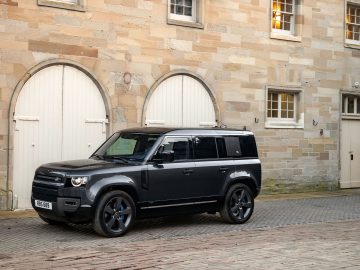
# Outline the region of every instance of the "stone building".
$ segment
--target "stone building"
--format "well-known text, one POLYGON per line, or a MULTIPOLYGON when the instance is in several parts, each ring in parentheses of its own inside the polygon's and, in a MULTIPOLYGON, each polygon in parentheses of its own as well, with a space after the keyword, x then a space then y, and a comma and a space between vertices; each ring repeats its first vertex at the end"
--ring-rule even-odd
POLYGON ((39 164, 56 160, 86 157, 111 133, 120 129, 142 126, 223 126, 251 130, 255 132, 263 165, 263 179, 264 191, 276 192, 318 190, 353 187, 360 186, 359 156, 360 151, 360 96, 360 0, 355 0, 143 0, 0 0, 0 209, 29 207, 30 186, 34 170, 39 164))

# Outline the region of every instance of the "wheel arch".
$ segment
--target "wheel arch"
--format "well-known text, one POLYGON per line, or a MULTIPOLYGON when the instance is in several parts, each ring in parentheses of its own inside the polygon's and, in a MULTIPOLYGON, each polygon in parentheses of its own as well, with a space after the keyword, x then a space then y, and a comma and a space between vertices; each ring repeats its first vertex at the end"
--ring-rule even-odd
POLYGON ((125 184, 117 184, 115 185, 109 185, 104 187, 99 190, 94 200, 94 205, 96 205, 103 195, 109 192, 117 190, 126 192, 133 199, 135 204, 137 204, 138 200, 138 195, 136 191, 135 187, 125 184))
POLYGON ((258 186, 256 180, 251 177, 239 177, 234 179, 233 179, 226 184, 223 191, 224 196, 225 196, 230 187, 235 184, 244 184, 249 187, 255 198, 259 195, 260 191, 260 187, 258 186))

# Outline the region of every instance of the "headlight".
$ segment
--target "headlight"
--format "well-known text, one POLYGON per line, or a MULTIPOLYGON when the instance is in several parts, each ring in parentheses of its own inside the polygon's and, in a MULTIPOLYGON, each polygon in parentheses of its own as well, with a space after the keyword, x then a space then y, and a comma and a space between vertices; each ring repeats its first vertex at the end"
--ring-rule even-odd
POLYGON ((88 177, 72 177, 71 179, 71 183, 74 187, 78 187, 82 185, 86 185, 87 181, 88 181, 88 177))

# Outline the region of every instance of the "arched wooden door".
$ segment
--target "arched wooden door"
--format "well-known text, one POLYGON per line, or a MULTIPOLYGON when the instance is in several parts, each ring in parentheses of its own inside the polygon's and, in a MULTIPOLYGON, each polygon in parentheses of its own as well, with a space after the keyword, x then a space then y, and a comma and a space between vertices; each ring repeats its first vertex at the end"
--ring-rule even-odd
POLYGON ((145 115, 145 125, 148 126, 185 127, 211 127, 216 126, 216 115, 213 102, 208 92, 200 81, 188 75, 177 75, 168 78, 159 84, 159 85, 150 96, 147 105, 145 115))
POLYGON ((16 102, 14 117, 15 124, 14 129, 13 176, 14 207, 21 209, 31 208, 31 187, 34 174, 37 167, 44 163, 83 158, 88 158, 106 138, 106 112, 104 102, 99 90, 95 84, 85 73, 74 67, 63 65, 55 65, 43 69, 34 74, 25 84, 20 93, 16 102))

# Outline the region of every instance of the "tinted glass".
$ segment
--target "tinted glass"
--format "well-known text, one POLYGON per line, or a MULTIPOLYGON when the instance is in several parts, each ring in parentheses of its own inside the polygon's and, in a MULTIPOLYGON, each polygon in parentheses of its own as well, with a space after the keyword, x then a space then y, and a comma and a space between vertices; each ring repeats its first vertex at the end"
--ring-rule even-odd
POLYGON ((255 139, 253 136, 239 136, 240 148, 242 152, 242 157, 249 158, 257 158, 258 156, 256 144, 255 139))
POLYGON ((217 147, 218 151, 219 158, 227 158, 228 156, 227 157, 227 152, 225 143, 225 139, 223 138, 216 138, 217 147))
POLYGON ((129 160, 143 160, 147 154, 151 149, 156 141, 160 135, 143 134, 135 133, 116 133, 105 142, 95 154, 100 157, 105 158, 111 158, 115 159, 117 158, 121 158, 129 160))
POLYGON ((190 159, 191 157, 191 147, 190 143, 189 138, 185 137, 169 137, 165 139, 163 143, 160 147, 158 152, 157 157, 159 156, 161 152, 170 150, 174 151, 174 160, 183 160, 190 159))
POLYGON ((217 152, 215 138, 213 137, 198 137, 196 138, 195 139, 195 158, 198 159, 210 159, 217 158, 217 152))

